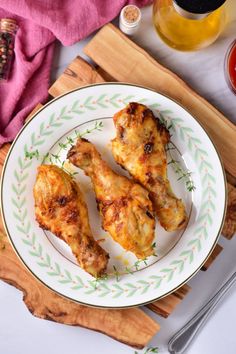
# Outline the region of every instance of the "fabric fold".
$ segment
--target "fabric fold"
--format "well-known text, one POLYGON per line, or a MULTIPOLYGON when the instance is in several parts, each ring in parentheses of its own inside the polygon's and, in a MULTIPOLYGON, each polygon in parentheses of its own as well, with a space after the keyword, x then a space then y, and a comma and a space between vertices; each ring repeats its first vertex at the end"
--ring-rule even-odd
POLYGON ((128 4, 135 4, 141 7, 151 2, 150 0, 115 0, 111 2, 110 0, 72 0, 68 1, 62 0, 1 0, 0 5, 0 18, 11 18, 16 20, 19 27, 16 37, 15 48, 15 57, 10 78, 6 83, 0 82, 0 146, 7 142, 12 141, 22 126, 26 117, 38 103, 44 103, 48 95, 47 91, 49 84, 50 72, 53 56, 54 42, 56 38, 64 45, 71 45, 83 39, 96 30, 116 17, 119 13, 122 7, 128 4))

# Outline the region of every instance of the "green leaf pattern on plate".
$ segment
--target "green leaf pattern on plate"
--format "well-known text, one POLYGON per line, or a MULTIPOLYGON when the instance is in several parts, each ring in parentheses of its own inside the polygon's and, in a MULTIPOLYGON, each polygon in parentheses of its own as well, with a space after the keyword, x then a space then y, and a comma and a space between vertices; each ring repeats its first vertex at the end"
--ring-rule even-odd
MULTIPOLYGON (((179 137, 186 142, 191 153, 199 169, 203 187, 203 198, 201 210, 197 220, 199 226, 195 231, 193 237, 188 243, 189 248, 181 252, 178 258, 171 262, 168 267, 161 270, 159 274, 150 276, 146 279, 126 283, 121 286, 118 281, 114 278, 107 280, 97 280, 95 284, 92 280, 85 282, 77 275, 72 275, 67 269, 62 269, 57 262, 53 262, 49 254, 44 251, 42 245, 38 242, 37 237, 31 230, 31 222, 28 218, 28 212, 26 208, 26 180, 28 176, 32 162, 21 155, 18 159, 18 165, 14 172, 15 183, 11 186, 15 197, 12 200, 13 217, 17 224, 17 228, 22 236, 22 240, 25 246, 29 247, 29 253, 35 260, 40 267, 44 268, 48 275, 57 278, 59 283, 69 287, 74 290, 83 291, 88 295, 97 292, 99 297, 111 296, 113 298, 117 298, 121 296, 130 297, 137 292, 144 294, 151 288, 157 290, 164 281, 169 282, 173 279, 175 273, 181 273, 187 264, 193 262, 195 253, 202 251, 202 244, 208 236, 208 226, 212 224, 212 214, 215 210, 214 199, 216 197, 215 184, 215 179, 213 175, 213 167, 209 160, 207 151, 203 149, 201 141, 195 137, 192 129, 183 125, 183 119, 169 116, 173 113, 169 110, 160 110, 161 106, 158 102, 149 107, 168 121, 172 123, 172 128, 179 137)), ((92 96, 87 97, 83 103, 77 100, 70 107, 64 106, 58 115, 56 112, 51 115, 47 123, 43 122, 40 126, 38 132, 33 132, 30 138, 31 145, 25 144, 24 151, 31 151, 37 147, 42 145, 45 141, 56 129, 64 124, 68 120, 75 118, 77 114, 81 114, 87 111, 110 107, 118 108, 122 107, 135 98, 131 95, 124 97, 120 94, 116 94, 110 97, 107 93, 103 93, 96 98, 92 96)), ((138 99, 139 102, 145 102, 147 99, 138 99)))

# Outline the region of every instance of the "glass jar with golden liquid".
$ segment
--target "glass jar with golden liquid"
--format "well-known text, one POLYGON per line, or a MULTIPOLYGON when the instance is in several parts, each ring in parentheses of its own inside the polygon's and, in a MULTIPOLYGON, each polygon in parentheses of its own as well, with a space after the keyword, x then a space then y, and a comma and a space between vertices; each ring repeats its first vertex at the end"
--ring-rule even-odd
POLYGON ((225 8, 224 4, 226 0, 154 0, 153 11, 153 20, 156 31, 164 42, 173 48, 184 51, 199 50, 209 45, 215 41, 223 29, 226 21, 225 8))

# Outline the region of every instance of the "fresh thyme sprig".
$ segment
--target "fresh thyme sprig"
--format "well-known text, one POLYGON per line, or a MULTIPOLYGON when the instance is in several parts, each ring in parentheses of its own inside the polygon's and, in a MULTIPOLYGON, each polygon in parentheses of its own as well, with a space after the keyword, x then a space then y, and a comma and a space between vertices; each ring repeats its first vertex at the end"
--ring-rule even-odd
POLYGON ((133 276, 134 272, 135 271, 133 271, 131 266, 130 268, 126 266, 125 269, 127 274, 132 274, 133 276))
POLYGON ((129 274, 133 275, 135 271, 134 272, 133 267, 137 270, 138 270, 143 261, 146 266, 147 264, 147 258, 143 259, 141 259, 136 261, 133 266, 129 267, 126 266, 125 269, 125 273, 122 272, 120 273, 114 264, 112 267, 114 271, 112 273, 104 275, 100 277, 93 279, 95 280, 90 281, 90 285, 95 289, 96 289, 100 281, 102 281, 110 279, 114 277, 115 276, 117 282, 119 282, 121 280, 121 276, 124 274, 129 274))
POLYGON ((130 267, 127 267, 126 265, 125 270, 127 272, 123 273, 124 272, 120 273, 114 264, 112 267, 114 271, 113 273, 103 275, 100 277, 95 278, 92 280, 88 282, 95 291, 98 287, 100 282, 105 281, 109 279, 111 279, 115 276, 117 282, 119 282, 121 280, 121 276, 124 274, 129 274, 133 275, 134 273, 133 267, 135 267, 136 270, 140 270, 138 269, 143 261, 146 266, 147 264, 147 258, 139 260, 137 260, 134 264, 134 265, 130 267))
POLYGON ((119 282, 120 280, 120 275, 121 275, 115 266, 114 264, 113 266, 114 272, 115 278, 116 276, 116 281, 119 282))
POLYGON ((108 276, 109 275, 105 274, 101 276, 96 278, 93 280, 92 280, 89 282, 92 287, 96 290, 100 282, 103 281, 108 280, 108 276))
POLYGON ((59 146, 60 148, 57 154, 58 156, 62 150, 66 150, 73 145, 78 138, 81 138, 87 135, 88 134, 92 133, 92 132, 97 130, 98 131, 102 131, 103 126, 103 122, 101 120, 100 122, 96 121, 94 127, 90 129, 86 129, 84 132, 80 133, 79 131, 75 130, 73 139, 72 137, 67 137, 67 139, 66 143, 59 143, 59 146))
MULTIPOLYGON (((158 353, 158 347, 150 347, 146 348, 144 352, 143 353, 143 354, 154 353, 158 353)), ((134 354, 139 354, 138 351, 135 351, 134 354)))
MULTIPOLYGON (((190 192, 194 191, 196 188, 192 179, 191 178, 192 172, 188 171, 185 171, 180 165, 179 161, 175 160, 172 155, 171 152, 172 150, 176 150, 176 148, 171 141, 167 144, 166 151, 167 152, 168 151, 171 158, 171 159, 168 164, 172 164, 174 168, 175 172, 175 173, 179 175, 178 181, 182 179, 184 180, 187 190, 190 192)), ((170 122, 166 120, 164 116, 159 112, 159 120, 160 124, 164 126, 169 132, 170 134, 170 129, 174 126, 170 122)))
POLYGON ((31 160, 35 157, 37 159, 39 159, 39 153, 38 148, 37 150, 29 152, 30 151, 25 151, 25 158, 29 158, 31 160))
POLYGON ((80 137, 82 137, 86 135, 87 134, 91 133, 96 130, 101 131, 103 130, 101 129, 105 126, 103 126, 103 122, 101 120, 100 122, 96 121, 95 124, 95 126, 93 127, 94 128, 88 129, 84 132, 80 134, 80 137))
MULTIPOLYGON (((154 242, 151 246, 154 251, 156 247, 156 242, 154 242)), ((157 257, 159 256, 155 253, 151 254, 156 257, 157 257)))
POLYGON ((169 132, 170 134, 170 130, 173 126, 172 123, 168 122, 161 113, 159 113, 159 117, 158 119, 161 125, 165 127, 169 132))
MULTIPOLYGON (((65 161, 61 161, 60 156, 61 151, 63 150, 67 150, 75 143, 78 138, 81 138, 93 132, 94 131, 101 131, 103 127, 103 123, 101 120, 100 122, 96 121, 94 125, 95 126, 90 129, 86 129, 84 132, 80 133, 79 131, 75 130, 74 132, 74 136, 72 137, 67 137, 65 143, 59 143, 59 149, 57 153, 55 154, 51 153, 47 153, 46 155, 42 157, 42 163, 48 162, 51 164, 56 164, 60 166, 63 170, 71 176, 74 177, 79 172, 73 172, 73 173, 69 171, 64 167, 65 161)), ((31 151, 25 151, 25 158, 32 160, 34 158, 38 159, 39 161, 40 155, 38 149, 37 150, 31 151)))
MULTIPOLYGON (((147 267, 148 263, 147 262, 148 258, 147 257, 143 259, 138 259, 131 267, 127 267, 127 265, 125 268, 126 274, 134 274, 134 272, 139 270, 142 263, 144 263, 147 267), (134 269, 135 267, 135 270, 134 269)), ((156 244, 155 241, 151 247, 154 249, 156 246, 156 244)), ((152 256, 157 257, 159 256, 155 253, 153 254, 152 255, 152 256)))
POLYGON ((182 168, 179 162, 180 161, 175 160, 171 152, 171 151, 176 149, 172 142, 169 142, 167 146, 166 152, 167 150, 170 157, 170 162, 169 160, 168 165, 172 165, 175 172, 179 177, 178 177, 177 181, 182 180, 185 182, 185 185, 188 191, 191 192, 195 190, 196 188, 192 179, 191 180, 192 171, 191 173, 188 169, 187 171, 182 168))
POLYGON ((143 262, 146 266, 147 264, 147 257, 143 259, 138 259, 134 264, 134 266, 136 270, 136 271, 140 269, 139 268, 142 263, 143 262))
POLYGON ((55 154, 51 154, 51 155, 55 160, 56 158, 56 162, 58 162, 62 163, 59 158, 59 156, 62 150, 67 150, 75 143, 78 138, 81 138, 97 130, 97 131, 101 131, 103 127, 103 123, 101 120, 100 122, 96 121, 94 127, 90 129, 86 129, 84 132, 80 133, 79 131, 75 130, 74 132, 74 136, 72 137, 67 137, 66 142, 64 143, 59 143, 59 145, 60 149, 58 151, 56 155, 55 154))

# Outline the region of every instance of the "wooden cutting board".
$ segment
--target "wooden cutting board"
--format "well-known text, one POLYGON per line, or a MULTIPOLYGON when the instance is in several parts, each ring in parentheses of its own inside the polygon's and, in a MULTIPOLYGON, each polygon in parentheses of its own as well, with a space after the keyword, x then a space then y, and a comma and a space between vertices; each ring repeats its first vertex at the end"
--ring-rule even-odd
MULTIPOLYGON (((213 107, 189 88, 181 79, 160 65, 144 51, 128 39, 110 24, 101 30, 88 45, 85 50, 100 67, 94 68, 89 64, 79 57, 74 60, 49 90, 50 95, 55 97, 70 90, 87 84, 119 80, 136 83, 154 88, 175 98, 189 109, 193 107, 196 116, 204 124, 203 116, 207 120, 206 127, 217 143, 224 160, 224 164, 231 173, 231 182, 235 182, 235 149, 229 150, 233 144, 227 140, 235 139, 235 127, 220 113, 213 107), (128 50, 127 56, 120 56, 121 48, 128 50), (176 85, 180 96, 170 90, 176 85), (223 129, 225 134, 217 134, 218 129, 223 129), (180 87, 187 92, 186 96, 181 92, 180 87), (210 129, 209 119, 215 126, 210 129), (139 70, 134 68, 134 62, 139 70)), ((140 309, 110 310, 95 309, 76 304, 56 294, 37 281, 21 263, 14 252, 1 226, 0 231, 0 278, 20 289, 24 294, 23 300, 31 312, 36 316, 66 324, 81 326, 102 332, 118 340, 138 348, 144 347, 159 330, 159 325, 140 309)), ((168 317, 189 291, 190 287, 186 284, 174 293, 147 306, 162 317, 168 317)), ((229 195, 229 204, 225 229, 225 233, 229 239, 234 234, 236 227, 236 189, 230 184, 229 195)), ((207 269, 222 250, 222 246, 218 245, 205 264, 203 270, 207 269)), ((6 144, 0 151, 0 170, 1 168, 10 145, 6 144)), ((38 105, 34 111, 38 110, 42 105, 38 105)))

